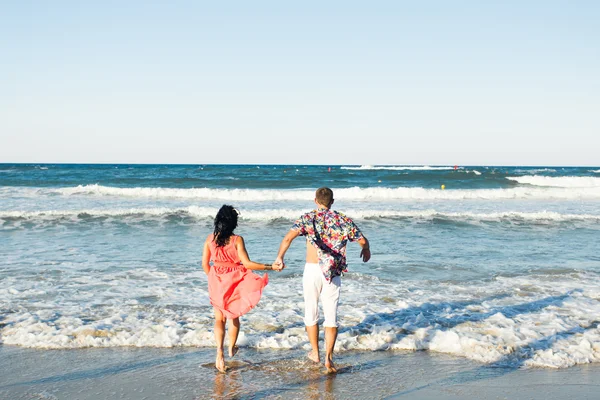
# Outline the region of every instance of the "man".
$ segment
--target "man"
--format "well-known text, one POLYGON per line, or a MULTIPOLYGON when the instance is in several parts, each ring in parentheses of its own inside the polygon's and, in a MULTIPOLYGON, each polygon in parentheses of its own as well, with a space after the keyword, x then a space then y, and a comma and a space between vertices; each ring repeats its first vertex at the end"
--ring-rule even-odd
POLYGON ((318 301, 321 296, 324 318, 326 354, 325 365, 328 373, 336 373, 333 361, 333 352, 338 333, 337 326, 337 311, 340 294, 341 282, 341 276, 346 270, 346 245, 348 241, 357 241, 362 248, 360 255, 364 262, 368 261, 371 256, 368 241, 353 221, 345 215, 330 209, 334 201, 332 190, 326 187, 317 189, 315 201, 317 209, 302 215, 295 223, 283 239, 281 243, 275 264, 280 263, 285 266, 284 255, 295 238, 299 236, 307 236, 306 261, 303 277, 303 286, 305 305, 305 316, 304 321, 312 349, 307 358, 315 362, 320 363, 318 340, 319 329, 318 324, 318 301))

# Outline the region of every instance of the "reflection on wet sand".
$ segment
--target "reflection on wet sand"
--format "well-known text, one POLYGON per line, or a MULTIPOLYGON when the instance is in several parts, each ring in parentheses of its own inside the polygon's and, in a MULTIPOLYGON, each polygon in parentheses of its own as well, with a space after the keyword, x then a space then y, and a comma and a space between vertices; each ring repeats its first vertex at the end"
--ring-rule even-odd
POLYGON ((240 372, 238 371, 232 371, 228 373, 224 373, 216 372, 214 380, 213 394, 212 398, 217 399, 228 399, 237 398, 242 392, 242 386, 240 372))
MULTIPOLYGON (((249 395, 258 397, 274 395, 290 394, 302 386, 307 385, 304 398, 313 399, 333 399, 334 386, 337 374, 327 374, 323 366, 314 364, 303 359, 290 358, 253 363, 248 361, 235 361, 227 363, 228 373, 221 373, 214 369, 214 383, 211 399, 234 399, 249 395), (262 376, 257 380, 248 380, 249 376, 257 372, 262 376)), ((205 367, 215 369, 214 365, 206 364, 205 367)), ((342 367, 340 372, 347 371, 349 367, 342 367)))
POLYGON ((334 384, 336 376, 335 374, 330 374, 317 379, 313 379, 308 381, 307 392, 307 398, 312 400, 313 399, 333 399, 335 398, 333 394, 334 384))

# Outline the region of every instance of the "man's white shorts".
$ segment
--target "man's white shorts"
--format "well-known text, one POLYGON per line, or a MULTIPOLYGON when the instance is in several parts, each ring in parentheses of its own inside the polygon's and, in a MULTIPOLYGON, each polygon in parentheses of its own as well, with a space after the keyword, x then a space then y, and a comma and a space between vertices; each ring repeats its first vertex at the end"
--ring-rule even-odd
POLYGON ((318 308, 319 296, 321 299, 325 319, 323 326, 328 327, 337 327, 337 310, 339 301, 341 285, 341 277, 339 276, 332 278, 331 282, 327 282, 318 264, 314 263, 306 263, 303 276, 303 287, 305 306, 305 316, 304 321, 306 326, 312 326, 318 323, 318 308))

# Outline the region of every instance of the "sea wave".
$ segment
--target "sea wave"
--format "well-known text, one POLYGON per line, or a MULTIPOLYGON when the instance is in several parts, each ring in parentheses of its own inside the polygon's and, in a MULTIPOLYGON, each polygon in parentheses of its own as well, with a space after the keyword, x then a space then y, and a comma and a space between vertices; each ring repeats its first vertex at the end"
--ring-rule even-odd
POLYGON ((462 167, 455 168, 451 166, 380 166, 366 165, 362 165, 359 167, 352 167, 346 166, 340 167, 340 169, 351 170, 407 170, 422 171, 445 170, 462 169, 462 167))
MULTIPOLYGON (((459 222, 463 221, 486 222, 513 222, 550 223, 573 222, 600 222, 600 215, 586 214, 566 214, 546 211, 534 212, 526 212, 512 211, 488 213, 460 212, 441 212, 433 209, 423 210, 376 210, 344 209, 343 212, 355 219, 382 219, 434 220, 441 219, 459 222)), ((176 208, 159 207, 155 208, 92 209, 74 210, 16 211, 0 211, 0 220, 9 221, 27 220, 32 221, 38 220, 45 221, 75 220, 82 221, 95 218, 128 218, 144 220, 159 217, 165 218, 178 217, 185 217, 197 219, 213 219, 218 210, 210 207, 189 206, 176 208)), ((241 208, 241 219, 250 221, 269 222, 277 220, 293 220, 306 211, 305 209, 284 209, 246 210, 241 208)))
POLYGON ((533 174, 544 172, 557 172, 557 170, 556 169, 548 168, 539 168, 535 169, 516 169, 513 171, 514 173, 533 174))
POLYGON ((534 186, 569 188, 600 188, 600 178, 596 177, 565 176, 561 177, 555 177, 532 175, 526 175, 528 176, 512 177, 505 178, 522 184, 526 184, 534 186))
MULTIPOLYGON (((333 188, 336 199, 355 201, 431 200, 497 200, 530 199, 538 200, 549 199, 565 200, 600 199, 600 178, 589 178, 597 180, 589 181, 595 186, 581 187, 568 186, 568 180, 563 183, 564 187, 547 187, 523 186, 504 189, 453 189, 449 184, 445 185, 445 190, 419 187, 398 187, 394 188, 372 187, 333 188)), ((314 198, 314 190, 292 189, 283 190, 261 189, 168 188, 146 187, 120 188, 93 184, 59 188, 19 188, 5 187, 0 189, 0 197, 79 196, 104 196, 130 198, 171 199, 193 199, 220 200, 240 202, 289 201, 303 201, 314 198)), ((510 178, 516 180, 521 178, 510 178)))
MULTIPOLYGON (((340 308, 340 328, 336 347, 338 351, 429 351, 455 355, 486 364, 505 366, 565 368, 573 365, 600 362, 597 346, 600 342, 598 289, 600 280, 596 274, 570 273, 564 275, 540 276, 500 277, 491 281, 462 284, 442 283, 423 287, 421 282, 385 282, 374 277, 365 280, 357 273, 344 277, 345 293, 362 293, 358 297, 347 296, 340 308)), ((214 347, 211 309, 203 273, 196 270, 176 277, 171 271, 162 272, 138 269, 111 275, 94 273, 73 277, 70 284, 64 277, 48 278, 42 281, 7 281, 0 290, 0 300, 13 306, 11 310, 0 309, 4 317, 0 329, 0 343, 40 349, 67 349, 97 347, 214 347), (101 290, 110 281, 110 291, 101 290)), ((298 306, 297 279, 283 278, 274 283, 245 322, 238 344, 245 347, 282 349, 309 348, 302 322, 302 309, 298 306)))

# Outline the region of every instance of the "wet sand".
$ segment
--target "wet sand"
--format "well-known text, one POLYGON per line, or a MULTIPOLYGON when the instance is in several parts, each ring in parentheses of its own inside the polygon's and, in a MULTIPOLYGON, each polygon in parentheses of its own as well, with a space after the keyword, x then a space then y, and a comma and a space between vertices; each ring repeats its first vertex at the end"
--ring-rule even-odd
POLYGON ((598 399, 600 387, 600 366, 588 365, 559 370, 503 368, 485 366, 465 359, 427 352, 345 352, 338 355, 338 375, 325 375, 323 365, 316 365, 306 360, 304 350, 261 350, 242 348, 234 360, 225 361, 230 368, 226 374, 218 373, 214 367, 214 349, 181 348, 171 349, 136 348, 117 348, 73 350, 38 350, 0 345, 0 399, 260 399, 562 399, 568 398, 587 399, 598 399))

